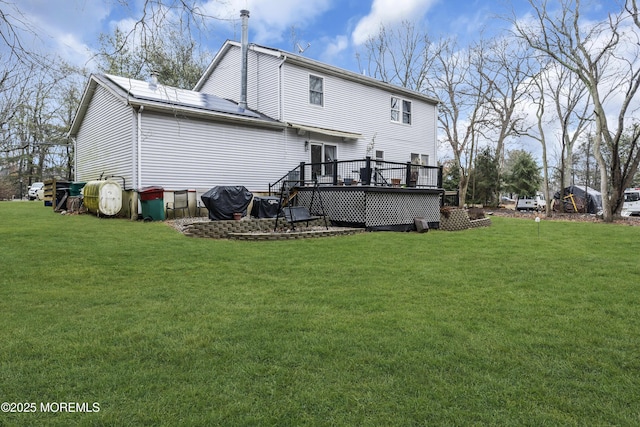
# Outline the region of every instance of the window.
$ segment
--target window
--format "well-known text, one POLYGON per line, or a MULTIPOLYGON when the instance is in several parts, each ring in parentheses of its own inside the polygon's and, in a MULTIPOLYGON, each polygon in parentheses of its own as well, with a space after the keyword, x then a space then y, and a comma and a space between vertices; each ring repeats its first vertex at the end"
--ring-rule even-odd
POLYGON ((310 104, 316 105, 323 106, 323 78, 317 76, 309 75, 309 100, 310 104))
POLYGON ((409 101, 403 100, 402 104, 403 106, 403 112, 402 119, 403 123, 407 124, 411 124, 411 102, 409 101))
POLYGON ((384 160, 384 151, 380 150, 376 150, 375 152, 376 160, 384 160))
POLYGON ((631 192, 627 193, 625 191, 624 196, 624 201, 627 202, 633 202, 640 201, 640 193, 631 192))
POLYGON ((391 100, 391 120, 397 122, 399 122, 400 112, 400 101, 398 98, 392 97, 391 100))
POLYGON ((412 120, 411 101, 403 100, 399 98, 395 97, 391 97, 391 120, 395 122, 401 122, 405 124, 411 124, 412 120))

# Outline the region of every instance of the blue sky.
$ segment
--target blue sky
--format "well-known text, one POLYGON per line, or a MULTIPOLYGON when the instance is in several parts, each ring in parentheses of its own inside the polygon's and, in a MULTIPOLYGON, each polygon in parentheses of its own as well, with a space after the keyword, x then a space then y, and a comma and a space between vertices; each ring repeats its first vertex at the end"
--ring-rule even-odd
MULTIPOLYGON (((250 38, 252 42, 291 51, 295 49, 291 35, 293 28, 300 44, 305 50, 304 55, 338 66, 357 71, 356 53, 363 50, 362 42, 378 30, 381 23, 391 26, 408 19, 427 29, 432 38, 456 36, 463 42, 474 38, 482 31, 486 33, 496 32, 507 25, 505 21, 497 19, 498 15, 508 14, 513 8, 520 17, 528 11, 527 0, 207 0, 201 6, 210 14, 223 19, 210 21, 206 39, 202 39, 210 51, 215 52, 226 39, 238 39, 240 34, 239 9, 250 9, 250 38)), ((102 32, 110 34, 117 25, 126 28, 139 18, 141 0, 129 0, 129 6, 125 7, 117 0, 19 0, 18 7, 41 36, 33 41, 76 65, 90 65, 89 59, 98 46, 97 37, 102 32)), ((615 0, 593 2, 594 9, 601 12, 614 4, 615 0)))

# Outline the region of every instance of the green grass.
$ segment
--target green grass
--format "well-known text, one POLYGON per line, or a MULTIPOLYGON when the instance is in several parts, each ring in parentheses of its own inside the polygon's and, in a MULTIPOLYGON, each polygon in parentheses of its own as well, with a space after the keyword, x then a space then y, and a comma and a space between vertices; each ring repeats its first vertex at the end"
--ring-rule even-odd
POLYGON ((534 221, 493 217, 492 227, 457 232, 383 233, 295 241, 247 242, 186 238, 164 224, 79 216, 61 216, 35 202, 2 202, 0 210, 0 402, 99 402, 98 413, 0 413, 0 425, 167 425, 357 425, 364 426, 399 425, 636 425, 640 424, 640 227, 542 220, 539 231, 534 221))

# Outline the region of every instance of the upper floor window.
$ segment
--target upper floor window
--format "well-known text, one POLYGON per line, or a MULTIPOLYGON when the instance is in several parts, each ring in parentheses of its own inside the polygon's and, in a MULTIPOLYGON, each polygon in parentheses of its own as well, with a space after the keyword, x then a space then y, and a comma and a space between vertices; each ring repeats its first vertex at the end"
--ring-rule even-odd
POLYGON ((411 101, 403 100, 399 98, 395 97, 391 97, 391 120, 395 122, 401 122, 405 124, 412 124, 412 105, 411 101))
POLYGON ((309 102, 314 105, 323 106, 323 96, 324 92, 323 89, 323 78, 313 75, 309 75, 309 102))

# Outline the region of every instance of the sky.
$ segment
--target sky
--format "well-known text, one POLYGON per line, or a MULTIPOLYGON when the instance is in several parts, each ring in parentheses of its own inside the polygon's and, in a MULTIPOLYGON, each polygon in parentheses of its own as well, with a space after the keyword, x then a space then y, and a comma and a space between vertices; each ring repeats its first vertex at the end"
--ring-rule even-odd
MULTIPOLYGON (((288 51, 297 51, 296 42, 304 51, 302 55, 357 72, 356 54, 363 49, 363 42, 378 31, 381 24, 389 26, 408 20, 422 25, 433 38, 455 36, 462 41, 474 39, 481 31, 488 32, 498 31, 508 24, 496 16, 509 14, 513 7, 517 14, 526 13, 527 0, 203 0, 202 7, 209 15, 219 17, 208 22, 208 32, 202 42, 214 54, 226 39, 238 40, 240 36, 239 10, 244 9, 250 10, 249 35, 251 42, 288 51)), ((129 28, 140 16, 140 0, 128 0, 125 6, 122 0, 19 0, 16 5, 39 35, 31 41, 50 52, 54 52, 72 64, 93 68, 91 58, 99 46, 98 39, 100 33, 111 34, 116 27, 129 28)), ((0 5, 13 2, 17 0, 1 0, 0 5)))

